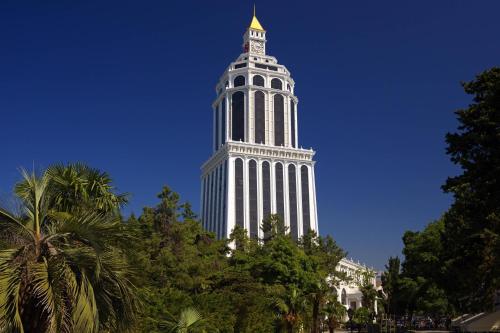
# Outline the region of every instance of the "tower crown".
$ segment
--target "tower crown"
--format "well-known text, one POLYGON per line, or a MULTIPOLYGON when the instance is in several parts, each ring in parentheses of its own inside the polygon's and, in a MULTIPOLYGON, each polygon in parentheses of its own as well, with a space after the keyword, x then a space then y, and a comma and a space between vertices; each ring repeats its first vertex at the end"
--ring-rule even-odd
POLYGON ((266 32, 260 23, 256 16, 255 11, 255 5, 254 7, 254 11, 252 20, 248 28, 243 37, 243 47, 244 53, 259 55, 265 55, 266 32))

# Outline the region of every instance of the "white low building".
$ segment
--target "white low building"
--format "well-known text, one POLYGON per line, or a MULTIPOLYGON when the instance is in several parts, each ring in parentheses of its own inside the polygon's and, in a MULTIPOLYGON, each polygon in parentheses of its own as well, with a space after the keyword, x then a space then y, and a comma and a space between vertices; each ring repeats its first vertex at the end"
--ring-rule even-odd
MULTIPOLYGON (((344 258, 339 263, 337 267, 338 271, 346 273, 348 280, 346 281, 342 281, 337 288, 338 301, 348 309, 350 308, 354 310, 362 306, 362 295, 360 288, 363 282, 363 272, 368 272, 373 276, 370 278, 370 282, 377 290, 376 272, 372 269, 358 262, 356 262, 351 259, 344 258)), ((375 311, 377 314, 377 303, 375 300, 375 311)))

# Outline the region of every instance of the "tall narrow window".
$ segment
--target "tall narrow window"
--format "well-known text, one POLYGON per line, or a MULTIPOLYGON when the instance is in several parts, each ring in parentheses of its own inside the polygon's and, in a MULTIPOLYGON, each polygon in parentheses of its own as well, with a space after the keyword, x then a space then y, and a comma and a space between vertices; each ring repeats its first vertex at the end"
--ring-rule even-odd
POLYGON ((292 147, 296 148, 295 135, 296 137, 295 130, 295 104, 293 100, 291 100, 290 105, 290 114, 291 132, 291 141, 292 147))
POLYGON ((218 189, 219 193, 218 197, 219 197, 218 209, 219 209, 217 221, 217 233, 218 239, 220 239, 223 225, 223 199, 224 201, 223 192, 223 186, 224 186, 223 182, 225 175, 224 165, 222 163, 219 167, 220 172, 219 173, 219 178, 218 189))
POLYGON ((234 80, 234 87, 244 86, 245 84, 245 77, 240 75, 241 76, 237 76, 234 80))
POLYGON ((284 99, 282 95, 276 94, 278 95, 274 95, 274 123, 275 145, 280 146, 284 145, 284 99))
POLYGON ((297 204, 296 181, 296 170, 295 165, 291 164, 288 167, 288 174, 289 196, 289 202, 290 208, 289 212, 290 220, 290 232, 294 240, 298 239, 297 211, 297 204))
POLYGON ((221 145, 225 144, 226 140, 226 104, 225 97, 223 97, 221 107, 221 119, 222 117, 221 126, 221 145))
POLYGON ((276 198, 276 213, 279 215, 284 219, 284 181, 283 166, 281 163, 277 163, 275 166, 276 198))
POLYGON ((237 141, 244 141, 244 93, 240 91, 236 92, 232 95, 232 140, 237 141))
POLYGON ((304 165, 301 168, 301 183, 302 205, 302 212, 303 230, 303 234, 305 234, 311 229, 310 222, 310 210, 309 187, 309 176, 308 167, 304 165))
POLYGON ((243 160, 239 158, 235 160, 235 224, 241 227, 244 228, 244 199, 243 176, 243 160))
POLYGON ((264 87, 264 79, 263 77, 259 75, 255 75, 254 77, 253 75, 253 85, 258 86, 264 87))
POLYGON ((265 94, 261 91, 256 91, 254 95, 255 125, 255 143, 260 143, 265 144, 265 94))
POLYGON ((271 88, 282 90, 282 81, 279 79, 275 78, 271 80, 271 88))
MULTIPOLYGON (((262 164, 262 207, 263 219, 268 218, 271 213, 271 199, 270 166, 269 162, 265 161, 262 164)), ((266 233, 264 236, 265 237, 269 236, 266 233)), ((260 225, 263 220, 260 221, 260 225)))
POLYGON ((258 201, 257 200, 257 165, 255 160, 250 160, 249 165, 249 214, 250 222, 249 220, 250 232, 250 238, 258 238, 258 231, 259 225, 258 221, 257 206, 258 201))
POLYGON ((218 201, 217 193, 217 189, 218 173, 219 169, 217 167, 213 172, 212 196, 213 197, 211 211, 211 224, 210 231, 215 232, 215 226, 217 217, 216 212, 217 214, 217 199, 218 201))
POLYGON ((263 205, 263 217, 264 219, 268 217, 271 213, 271 195, 270 170, 270 166, 269 162, 265 161, 262 164, 262 171, 263 205))

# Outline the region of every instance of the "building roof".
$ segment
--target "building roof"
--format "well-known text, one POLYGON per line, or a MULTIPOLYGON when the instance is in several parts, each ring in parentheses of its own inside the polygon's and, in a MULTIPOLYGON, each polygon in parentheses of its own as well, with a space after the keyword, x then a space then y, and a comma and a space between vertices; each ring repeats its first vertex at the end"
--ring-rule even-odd
POLYGON ((252 20, 250 24, 249 28, 257 30, 264 31, 264 29, 258 20, 256 16, 255 6, 254 4, 253 16, 252 20))

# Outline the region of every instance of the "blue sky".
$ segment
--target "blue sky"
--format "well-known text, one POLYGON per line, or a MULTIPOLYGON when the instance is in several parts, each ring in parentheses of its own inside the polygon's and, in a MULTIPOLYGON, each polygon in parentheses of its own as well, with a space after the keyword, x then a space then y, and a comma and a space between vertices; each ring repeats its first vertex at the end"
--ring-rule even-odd
MULTIPOLYGON (((267 32, 267 51, 292 71, 299 100, 299 145, 317 150, 316 176, 321 234, 331 234, 353 257, 381 269, 389 256, 400 254, 404 230, 417 230, 446 211, 451 199, 439 189, 445 178, 458 172, 445 155, 444 134, 457 126, 453 111, 470 103, 459 83, 492 66, 499 65, 500 1, 257 1, 257 16, 267 32)), ((227 65, 241 53, 242 36, 251 18, 253 2, 243 1, 1 1, 0 9, 0 137, 3 151, 0 166, 0 198, 8 200, 20 166, 42 168, 54 162, 82 161, 110 173, 120 190, 133 194, 125 213, 140 213, 143 206, 154 205, 163 184, 168 184, 199 210, 200 166, 211 153, 211 102, 215 97, 214 86, 227 65)))

